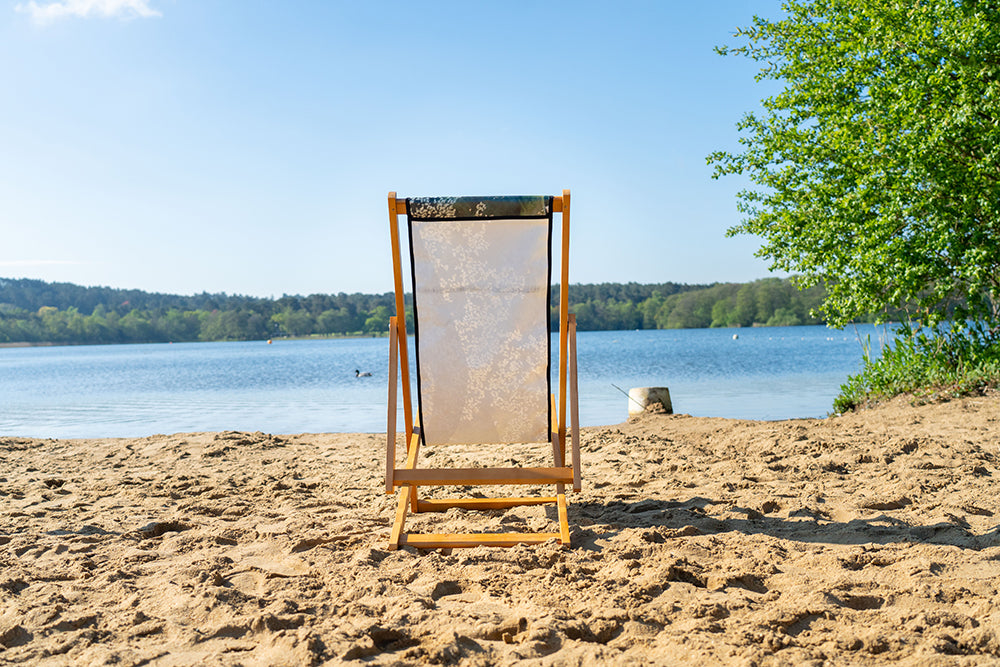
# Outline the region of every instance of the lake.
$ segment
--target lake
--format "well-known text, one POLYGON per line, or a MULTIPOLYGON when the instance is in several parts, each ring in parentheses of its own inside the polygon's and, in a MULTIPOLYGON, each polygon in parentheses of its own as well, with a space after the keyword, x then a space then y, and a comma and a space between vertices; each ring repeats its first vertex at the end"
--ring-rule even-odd
MULTIPOLYGON (((55 438, 132 437, 175 432, 241 430, 274 433, 327 432, 379 432, 385 430, 388 338, 359 338, 291 341, 6 348, 0 349, 0 435, 55 438), (355 378, 355 368, 371 372, 373 377, 355 378)), ((585 332, 578 333, 580 415, 583 426, 619 423, 627 418, 627 398, 620 390, 644 386, 668 386, 676 413, 767 420, 826 416, 848 375, 860 370, 864 339, 869 336, 876 352, 885 329, 861 325, 841 332, 820 326, 770 328, 585 332)))

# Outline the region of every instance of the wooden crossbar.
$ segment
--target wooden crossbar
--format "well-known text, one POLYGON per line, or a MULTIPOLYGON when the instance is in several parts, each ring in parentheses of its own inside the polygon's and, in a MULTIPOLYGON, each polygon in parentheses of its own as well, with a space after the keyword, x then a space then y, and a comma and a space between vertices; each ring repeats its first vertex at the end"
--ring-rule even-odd
MULTIPOLYGON (((395 198, 395 193, 391 193, 390 202, 390 214, 394 211, 396 215, 406 215, 407 211, 407 206, 406 199, 399 199, 395 198)), ((569 191, 565 189, 562 197, 555 195, 552 199, 553 212, 560 213, 564 213, 564 201, 563 197, 567 197, 568 204, 569 191)))
POLYGON ((556 504, 558 498, 554 497, 521 497, 499 498, 477 498, 430 500, 419 500, 418 505, 418 512, 443 512, 453 508, 476 510, 486 510, 507 509, 513 507, 544 504, 556 504))
MULTIPOLYGON (((472 547, 480 545, 502 547, 511 547, 520 544, 540 544, 552 539, 560 540, 564 538, 561 533, 475 533, 471 534, 406 534, 401 537, 400 546, 410 546, 423 549, 472 547)), ((568 543, 568 535, 565 543, 568 543)))
POLYGON ((396 470, 394 476, 393 482, 396 486, 413 485, 493 485, 502 484, 535 485, 573 482, 573 469, 569 467, 553 467, 551 468, 451 468, 445 469, 427 468, 396 470))

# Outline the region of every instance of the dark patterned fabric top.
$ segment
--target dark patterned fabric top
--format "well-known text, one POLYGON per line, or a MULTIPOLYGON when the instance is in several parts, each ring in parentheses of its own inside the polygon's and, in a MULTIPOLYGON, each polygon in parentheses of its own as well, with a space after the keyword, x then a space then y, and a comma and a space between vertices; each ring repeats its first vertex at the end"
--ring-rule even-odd
POLYGON ((551 210, 551 197, 543 196, 491 196, 489 197, 417 197, 408 199, 408 214, 411 219, 422 220, 477 219, 499 218, 503 219, 520 218, 538 218, 549 217, 551 210))

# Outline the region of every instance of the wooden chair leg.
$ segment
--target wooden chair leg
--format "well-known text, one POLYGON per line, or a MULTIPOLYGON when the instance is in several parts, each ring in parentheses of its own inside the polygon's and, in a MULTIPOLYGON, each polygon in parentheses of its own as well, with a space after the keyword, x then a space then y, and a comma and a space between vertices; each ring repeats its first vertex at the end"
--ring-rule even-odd
MULTIPOLYGON (((408 449, 407 463, 406 468, 411 469, 415 469, 419 450, 420 440, 419 431, 414 430, 408 449)), ((410 506, 410 511, 415 513, 419 511, 418 487, 415 485, 408 485, 403 489, 408 489, 408 494, 410 506)))
POLYGON ((408 509, 408 486, 404 486, 400 488, 394 522, 392 528, 388 550, 393 551, 399 548, 404 527, 406 514, 408 509))
POLYGON ((568 520, 568 514, 567 503, 564 492, 557 493, 557 509, 560 531, 560 542, 566 546, 570 546, 570 536, 568 520))

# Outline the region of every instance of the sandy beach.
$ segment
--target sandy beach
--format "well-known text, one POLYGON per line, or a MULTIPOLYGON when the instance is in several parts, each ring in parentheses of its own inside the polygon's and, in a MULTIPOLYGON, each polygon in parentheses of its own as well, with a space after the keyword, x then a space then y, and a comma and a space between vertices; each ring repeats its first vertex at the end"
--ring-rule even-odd
MULTIPOLYGON (((573 544, 426 552, 385 550, 394 500, 381 492, 384 437, 378 434, 275 435, 231 432, 161 435, 141 439, 41 440, 0 437, 0 663, 53 665, 584 664, 859 665, 975 665, 1000 663, 1000 394, 916 406, 903 397, 872 410, 819 420, 761 422, 646 414, 623 424, 583 431, 584 491, 569 497, 573 544)), ((554 530, 554 508, 530 507, 473 516, 458 510, 417 519, 441 530, 554 530)), ((453 446, 433 453, 435 466, 479 461, 474 451, 453 446)), ((524 465, 538 456, 526 447, 502 455, 524 465)))

